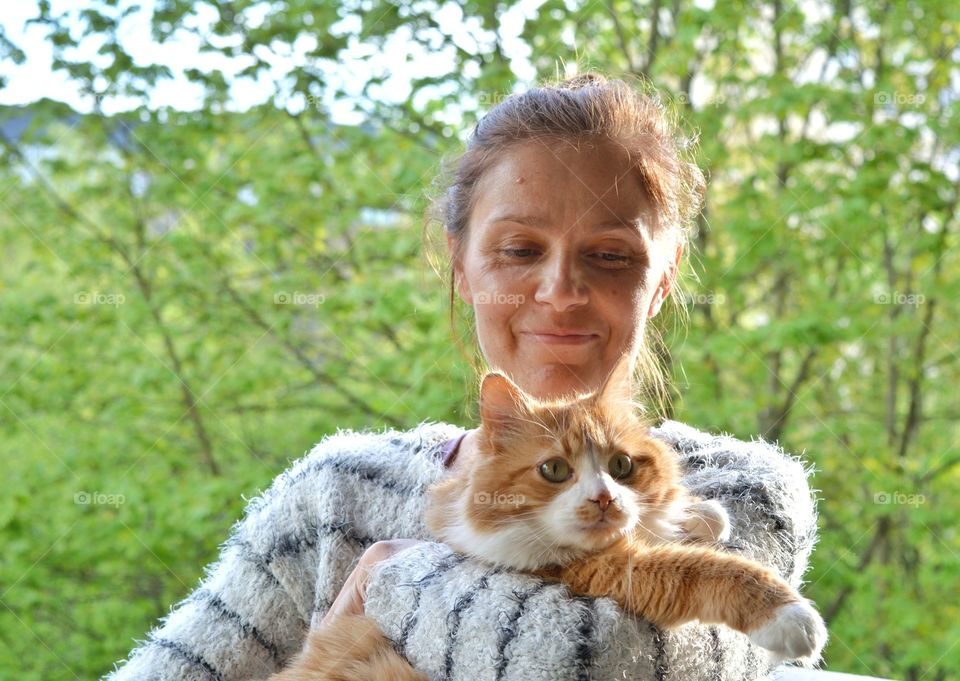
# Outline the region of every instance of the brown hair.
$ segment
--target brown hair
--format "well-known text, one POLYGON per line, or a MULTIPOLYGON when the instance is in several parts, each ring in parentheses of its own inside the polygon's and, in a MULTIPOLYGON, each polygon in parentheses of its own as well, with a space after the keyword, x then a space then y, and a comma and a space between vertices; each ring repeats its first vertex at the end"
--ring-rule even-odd
MULTIPOLYGON (((437 197, 427 209, 425 226, 429 257, 435 249, 429 248, 429 226, 438 222, 446 229, 439 253, 446 254, 446 234, 452 238, 453 259, 448 265, 443 255, 432 261, 438 274, 449 268, 450 322, 455 341, 463 349, 456 327, 457 303, 454 263, 460 261, 467 239, 468 222, 477 198, 476 186, 504 149, 524 140, 541 139, 576 142, 603 137, 624 147, 659 217, 660 228, 683 243, 685 252, 704 198, 705 178, 697 165, 684 158, 694 144, 693 138, 682 136, 657 92, 646 81, 637 77, 635 87, 622 80, 609 78, 593 70, 565 80, 550 82, 504 98, 476 123, 462 155, 444 160, 434 190, 437 197)), ((664 417, 670 405, 669 379, 663 365, 667 350, 657 326, 649 323, 636 363, 640 401, 664 417)), ((483 359, 474 337, 474 353, 471 362, 478 375, 483 359)), ((677 301, 678 285, 674 285, 670 297, 681 316, 686 310, 677 301)))

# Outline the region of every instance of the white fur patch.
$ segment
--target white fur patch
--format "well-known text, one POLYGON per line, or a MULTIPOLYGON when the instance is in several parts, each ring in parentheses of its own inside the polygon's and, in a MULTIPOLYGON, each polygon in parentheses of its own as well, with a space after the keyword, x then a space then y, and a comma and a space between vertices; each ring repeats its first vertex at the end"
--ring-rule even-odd
MULTIPOLYGON (((485 561, 514 569, 531 570, 550 564, 564 563, 582 555, 585 551, 561 545, 543 528, 536 527, 528 520, 509 519, 495 532, 480 531, 471 524, 465 511, 458 512, 456 524, 447 527, 442 538, 447 543, 462 553, 483 556, 485 561)), ((470 503, 465 497, 460 503, 464 505, 470 503)))
POLYGON ((809 602, 803 601, 780 606, 776 611, 773 619, 763 626, 749 632, 748 636, 753 643, 770 651, 777 661, 799 660, 810 665, 819 660, 821 651, 828 638, 826 627, 821 617, 809 602))
POLYGON ((685 517, 686 505, 678 500, 665 505, 655 505, 641 515, 635 533, 637 537, 649 544, 661 544, 678 542, 683 537, 682 523, 685 517))
POLYGON ((707 542, 727 542, 730 538, 730 519, 726 510, 717 500, 706 500, 690 505, 686 510, 686 515, 681 524, 684 531, 688 537, 707 542))

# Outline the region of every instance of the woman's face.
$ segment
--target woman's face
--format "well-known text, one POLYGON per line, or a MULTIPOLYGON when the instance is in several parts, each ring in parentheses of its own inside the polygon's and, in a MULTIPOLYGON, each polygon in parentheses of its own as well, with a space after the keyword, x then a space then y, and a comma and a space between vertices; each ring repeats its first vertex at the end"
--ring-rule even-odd
POLYGON ((579 150, 568 143, 529 140, 510 148, 482 177, 477 188, 477 199, 469 221, 467 242, 460 262, 455 264, 460 297, 474 308, 479 344, 490 366, 504 371, 525 391, 542 399, 596 390, 621 356, 639 349, 646 320, 656 314, 672 283, 681 251, 674 237, 657 225, 655 214, 624 149, 611 143, 582 143, 579 150))

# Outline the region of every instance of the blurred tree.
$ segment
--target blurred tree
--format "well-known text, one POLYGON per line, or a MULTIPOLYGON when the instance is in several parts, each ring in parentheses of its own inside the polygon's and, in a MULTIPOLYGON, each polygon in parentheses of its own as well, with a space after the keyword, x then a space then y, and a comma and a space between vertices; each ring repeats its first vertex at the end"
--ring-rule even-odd
MULTIPOLYGON (((0 533, 8 556, 0 570, 0 668, 28 680, 101 674, 193 585, 242 510, 240 492, 255 493, 321 436, 340 427, 409 427, 424 419, 472 422, 471 373, 450 336, 442 290, 419 249, 423 191, 479 115, 517 88, 526 62, 542 77, 575 67, 648 77, 700 137, 698 160, 711 182, 683 297, 692 319, 685 329, 664 315, 666 356, 676 379, 675 417, 701 428, 775 440, 817 465, 822 532, 807 590, 831 622, 828 668, 912 680, 958 678, 960 627, 953 587, 960 570, 956 512, 949 501, 958 483, 957 402, 957 265, 959 6, 951 3, 754 2, 444 3, 164 0, 152 10, 153 36, 161 42, 194 33, 223 67, 185 71, 205 92, 197 112, 150 106, 150 93, 174 74, 165 65, 134 62, 119 37, 136 6, 87 0, 59 15, 43 0, 36 21, 47 28, 56 63, 97 105, 85 116, 49 99, 0 111, 0 335, 0 428, 9 479, 27 481, 0 499, 0 533), (433 55, 431 75, 414 79, 403 102, 385 99, 383 51, 398 38, 433 55), (358 60, 371 72, 353 103, 363 125, 335 125, 325 102, 346 96, 358 60), (274 79, 273 98, 245 112, 230 111, 232 88, 242 79, 274 79), (104 115, 100 105, 122 96, 136 105, 124 114, 104 115), (76 58, 80 43, 100 45, 95 61, 76 58), (506 18, 529 13, 516 40, 506 18)), ((0 59, 22 60, 22 52, 0 31, 0 59)), ((460 332, 470 327, 469 311, 457 310, 460 332)))

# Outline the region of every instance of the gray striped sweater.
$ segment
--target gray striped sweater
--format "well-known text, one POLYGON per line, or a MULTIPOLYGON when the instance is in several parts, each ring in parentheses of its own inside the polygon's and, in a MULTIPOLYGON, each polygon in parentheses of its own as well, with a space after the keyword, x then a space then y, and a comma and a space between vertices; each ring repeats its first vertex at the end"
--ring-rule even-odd
MULTIPOLYGON (((278 477, 264 494, 252 499, 197 588, 171 610, 119 666, 102 678, 108 681, 234 681, 264 678, 281 669, 301 648, 309 628, 323 617, 363 550, 377 540, 398 537, 431 539, 423 522, 427 488, 445 473, 439 455, 444 442, 464 431, 455 425, 426 421, 409 431, 359 432, 341 430, 326 438, 278 477)), ((729 680, 767 678, 770 668, 764 652, 727 627, 692 624, 667 632, 619 611, 611 600, 574 597, 564 587, 460 557, 443 545, 429 542, 397 555, 375 572, 367 590, 367 609, 408 658, 433 679, 550 679, 729 680)), ((698 496, 717 499, 729 510, 732 528, 727 550, 740 552, 778 570, 792 584, 799 587, 816 539, 816 509, 807 480, 813 469, 769 443, 708 434, 668 420, 652 431, 678 451, 686 485, 698 496)))

